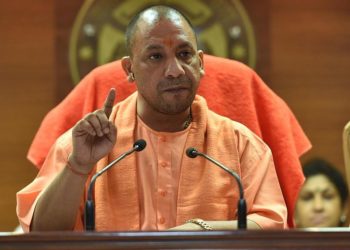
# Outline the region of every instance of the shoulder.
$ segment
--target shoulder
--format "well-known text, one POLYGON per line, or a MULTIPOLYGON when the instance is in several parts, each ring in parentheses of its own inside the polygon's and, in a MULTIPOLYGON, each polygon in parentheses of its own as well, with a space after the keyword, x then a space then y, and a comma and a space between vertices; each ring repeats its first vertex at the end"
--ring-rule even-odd
POLYGON ((220 115, 212 111, 208 111, 208 123, 210 120, 211 126, 209 127, 215 127, 220 130, 227 131, 231 131, 232 136, 233 136, 237 146, 240 150, 238 151, 244 151, 248 147, 259 155, 266 153, 271 153, 269 146, 257 135, 246 126, 239 122, 232 120, 231 119, 220 115))

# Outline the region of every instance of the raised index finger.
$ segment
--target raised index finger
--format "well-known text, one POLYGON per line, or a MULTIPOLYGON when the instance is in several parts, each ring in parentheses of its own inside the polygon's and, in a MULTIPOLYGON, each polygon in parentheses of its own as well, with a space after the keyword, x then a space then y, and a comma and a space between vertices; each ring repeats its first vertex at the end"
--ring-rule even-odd
POLYGON ((113 106, 115 98, 116 92, 117 91, 113 88, 111 88, 104 103, 103 110, 105 113, 107 117, 109 117, 112 111, 113 106))

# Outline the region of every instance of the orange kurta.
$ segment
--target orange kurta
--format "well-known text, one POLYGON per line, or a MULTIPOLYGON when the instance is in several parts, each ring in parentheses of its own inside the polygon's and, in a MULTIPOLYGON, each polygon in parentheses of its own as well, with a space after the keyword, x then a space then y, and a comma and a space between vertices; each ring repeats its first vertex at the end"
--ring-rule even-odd
MULTIPOLYGON (((204 59, 205 75, 201 80, 198 93, 206 98, 209 108, 217 113, 244 124, 266 142, 272 151, 278 177, 288 209, 288 225, 293 226, 293 211, 300 188, 304 180, 300 164, 299 157, 311 147, 310 143, 293 114, 285 102, 274 93, 259 77, 255 72, 237 61, 206 55, 204 59)), ((101 107, 110 88, 114 87, 117 91, 117 102, 121 101, 135 91, 135 85, 127 82, 125 74, 121 66, 120 60, 98 67, 88 74, 64 100, 46 115, 33 141, 28 154, 28 159, 40 168, 55 140, 86 114, 101 107)))
POLYGON ((181 131, 175 132, 161 132, 153 130, 149 127, 138 117, 137 122, 136 138, 142 138, 147 141, 147 146, 142 154, 137 154, 137 167, 138 187, 140 203, 140 229, 145 231, 150 230, 163 230, 176 226, 177 202, 178 186, 181 167, 183 157, 184 157, 185 144, 189 133, 190 127, 181 131))
MULTIPOLYGON (((193 119, 184 148, 192 147, 215 158, 238 173, 242 179, 247 202, 248 218, 264 228, 286 228, 287 211, 273 163, 271 152, 264 142, 241 124, 220 116, 208 110, 205 100, 197 95, 192 107, 193 119)), ((176 213, 176 225, 182 224, 188 219, 197 217, 207 220, 231 220, 236 218, 236 206, 239 192, 234 179, 225 172, 203 158, 198 157, 193 159, 183 155, 180 168, 176 213)), ((137 169, 143 168, 136 165, 138 156, 148 151, 144 151, 130 155, 98 179, 95 186, 96 230, 140 230, 142 222, 140 218, 140 206, 144 206, 144 202, 140 198, 138 186, 137 169)), ((17 194, 17 213, 22 226, 27 230, 32 218, 35 203, 39 194, 65 165, 67 157, 71 150, 71 133, 66 133, 58 141, 50 152, 47 159, 35 180, 17 194)), ((97 171, 108 164, 109 159, 114 159, 124 152, 130 149, 137 137, 136 128, 136 93, 114 108, 110 118, 118 128, 117 142, 110 154, 98 162, 97 171)), ((77 223, 76 229, 81 228, 82 222, 80 213, 77 223)))

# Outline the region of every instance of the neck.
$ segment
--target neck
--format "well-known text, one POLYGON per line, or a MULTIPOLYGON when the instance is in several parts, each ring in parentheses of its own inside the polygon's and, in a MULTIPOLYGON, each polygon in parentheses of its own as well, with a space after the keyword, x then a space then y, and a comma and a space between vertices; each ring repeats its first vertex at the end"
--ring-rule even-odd
POLYGON ((183 112, 176 114, 165 114, 154 110, 148 111, 142 109, 141 105, 137 105, 137 114, 142 120, 145 124, 151 128, 156 131, 163 132, 176 132, 181 131, 185 129, 189 126, 192 121, 192 115, 190 107, 183 112))

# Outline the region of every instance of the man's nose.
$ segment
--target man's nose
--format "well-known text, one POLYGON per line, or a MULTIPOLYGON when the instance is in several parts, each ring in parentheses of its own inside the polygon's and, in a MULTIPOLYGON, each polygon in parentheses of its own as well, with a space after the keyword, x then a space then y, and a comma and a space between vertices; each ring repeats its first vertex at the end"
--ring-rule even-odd
POLYGON ((166 66, 165 75, 168 78, 176 78, 180 76, 185 74, 185 72, 181 64, 177 58, 171 58, 173 59, 169 59, 166 66))

